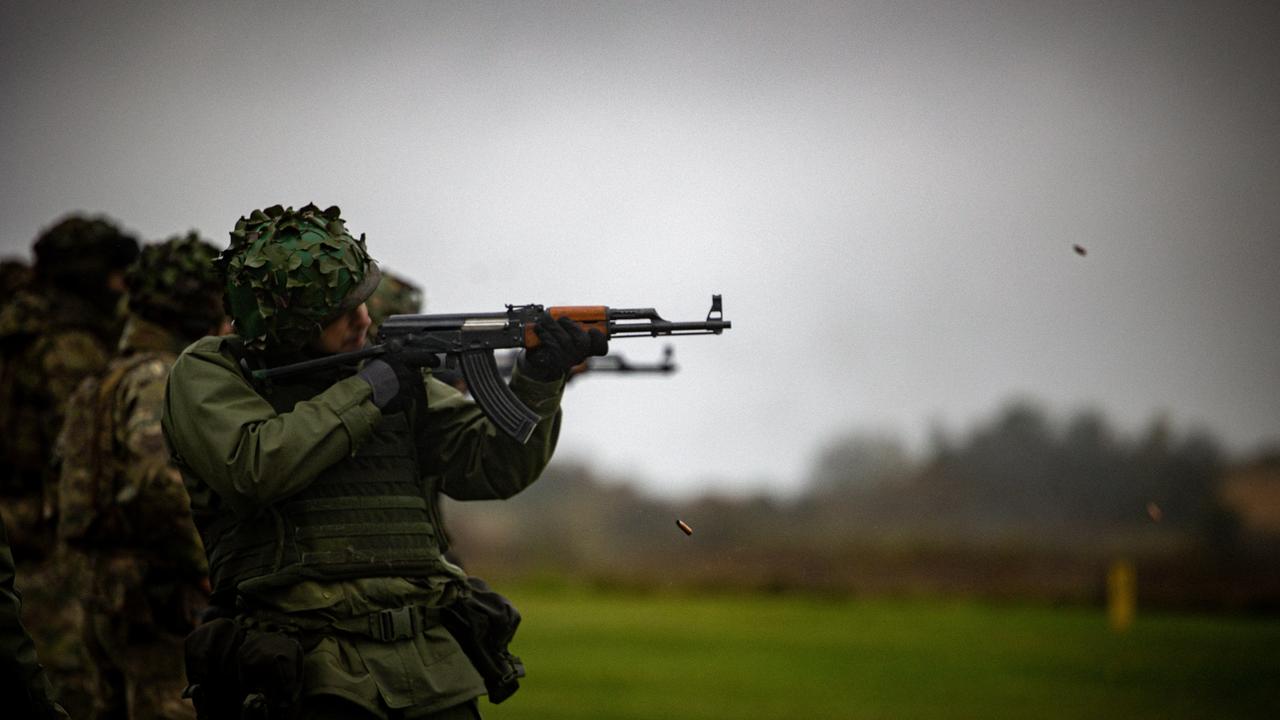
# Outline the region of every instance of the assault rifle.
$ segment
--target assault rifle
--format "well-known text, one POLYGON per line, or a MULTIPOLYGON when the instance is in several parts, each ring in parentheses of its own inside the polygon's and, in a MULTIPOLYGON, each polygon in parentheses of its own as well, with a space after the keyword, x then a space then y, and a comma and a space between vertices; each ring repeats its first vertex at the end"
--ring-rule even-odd
MULTIPOLYGON (((658 362, 647 363, 630 361, 623 355, 614 353, 601 357, 590 357, 581 364, 574 367, 569 371, 569 380, 587 373, 650 374, 670 374, 675 372, 678 368, 673 359, 675 349, 669 344, 664 346, 662 360, 658 362)), ((509 353, 496 360, 499 372, 505 379, 510 377, 517 362, 517 355, 509 353)))
POLYGON ((629 374, 633 373, 646 374, 650 373, 661 374, 667 374, 674 373, 677 369, 677 365, 673 362, 674 348, 669 344, 664 346, 662 360, 654 363, 633 362, 620 354, 589 358, 582 366, 571 371, 571 376, 584 373, 612 373, 629 374))
MULTIPOLYGON (((488 418, 511 437, 526 443, 540 417, 520 402, 501 377, 493 351, 506 348, 535 348, 541 343, 534 329, 543 309, 543 305, 508 305, 505 312, 462 314, 393 315, 385 319, 378 334, 378 343, 360 350, 333 355, 274 368, 251 370, 255 380, 263 381, 337 365, 350 364, 376 357, 416 366, 437 367, 441 354, 460 367, 470 392, 488 418)), ((555 318, 568 317, 586 330, 597 329, 610 338, 718 334, 731 327, 730 321, 724 321, 720 295, 713 295, 711 308, 705 321, 668 322, 652 308, 621 309, 602 306, 552 306, 544 310, 555 318)))

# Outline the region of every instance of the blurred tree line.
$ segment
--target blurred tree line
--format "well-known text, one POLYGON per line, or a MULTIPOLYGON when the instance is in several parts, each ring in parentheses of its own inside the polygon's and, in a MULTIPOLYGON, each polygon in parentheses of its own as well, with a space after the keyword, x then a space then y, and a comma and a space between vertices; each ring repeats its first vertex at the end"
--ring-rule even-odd
POLYGON ((686 502, 644 495, 621 478, 599 478, 588 462, 556 462, 532 488, 506 503, 448 503, 447 514, 463 563, 479 574, 571 577, 643 587, 775 590, 799 589, 845 593, 930 593, 1090 602, 1100 600, 1106 567, 1118 557, 1138 562, 1146 598, 1168 606, 1280 608, 1279 546, 1245 549, 1238 540, 1236 516, 1221 502, 1221 481, 1230 461, 1219 442, 1203 431, 1178 432, 1162 417, 1130 437, 1116 430, 1099 411, 1086 411, 1058 420, 1037 403, 1018 399, 958 437, 936 429, 924 457, 911 455, 899 438, 883 433, 851 433, 831 439, 816 455, 805 490, 798 497, 705 495, 686 502), (688 537, 676 527, 677 518, 695 529, 688 537))
POLYGON ((1133 535, 1159 523, 1165 535, 1174 533, 1217 546, 1231 545, 1234 523, 1231 513, 1219 502, 1218 483, 1227 461, 1218 441, 1201 431, 1177 435, 1165 418, 1158 418, 1134 438, 1122 436, 1099 411, 1082 412, 1056 423, 1042 407, 1023 399, 1006 405, 994 418, 957 440, 936 429, 927 458, 913 462, 898 440, 890 436, 851 435, 832 442, 820 453, 813 471, 809 502, 825 521, 836 526, 855 519, 879 533, 926 534, 953 540, 1009 539, 1027 543, 1092 545, 1132 541, 1133 535))

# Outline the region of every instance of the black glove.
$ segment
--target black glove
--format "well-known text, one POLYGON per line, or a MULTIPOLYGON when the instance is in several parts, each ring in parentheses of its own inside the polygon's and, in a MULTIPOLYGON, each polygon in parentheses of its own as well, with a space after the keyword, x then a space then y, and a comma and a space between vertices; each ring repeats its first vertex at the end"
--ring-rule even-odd
POLYGON ((597 329, 586 330, 569 318, 555 319, 545 312, 538 320, 535 330, 541 342, 538 346, 526 352, 521 361, 522 371, 532 379, 545 382, 563 379, 571 368, 584 362, 588 357, 606 355, 608 351, 608 337, 597 329))
POLYGON ((380 359, 375 359, 366 363, 356 375, 370 384, 372 388, 372 400, 379 409, 384 409, 399 394, 401 386, 398 373, 392 365, 380 359))
POLYGON ((421 385, 421 370, 416 366, 408 365, 395 359, 389 362, 379 358, 367 362, 356 375, 369 383, 373 390, 372 399, 375 405, 386 414, 400 412, 418 392, 414 387, 421 385))

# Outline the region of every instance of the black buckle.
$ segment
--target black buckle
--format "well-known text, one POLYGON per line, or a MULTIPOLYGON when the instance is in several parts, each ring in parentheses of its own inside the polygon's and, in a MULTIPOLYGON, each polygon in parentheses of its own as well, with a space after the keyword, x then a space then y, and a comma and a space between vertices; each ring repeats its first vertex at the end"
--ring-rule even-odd
POLYGON ((370 632, 373 637, 381 642, 390 642, 412 638, 421 631, 420 624, 414 607, 402 607, 389 610, 383 610, 370 615, 370 632))

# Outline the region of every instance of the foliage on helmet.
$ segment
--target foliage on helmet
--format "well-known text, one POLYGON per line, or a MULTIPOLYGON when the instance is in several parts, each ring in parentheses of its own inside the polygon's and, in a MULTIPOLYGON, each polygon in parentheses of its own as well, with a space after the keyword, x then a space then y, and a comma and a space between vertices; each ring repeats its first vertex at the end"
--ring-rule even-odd
POLYGON ((123 270, 136 259, 139 251, 137 239, 123 232, 115 223, 103 217, 87 217, 79 215, 70 215, 44 230, 34 243, 35 273, 38 278, 76 289, 94 285, 112 270, 123 270))
POLYGON ((184 236, 174 236, 160 243, 144 246, 137 261, 129 268, 125 278, 130 312, 182 332, 186 336, 198 336, 218 324, 222 317, 222 296, 225 282, 217 263, 220 250, 193 231, 184 236))
POLYGON ((6 258, 0 261, 0 292, 6 297, 10 297, 19 290, 24 289, 31 280, 32 270, 23 260, 13 258, 6 258))
POLYGON ((226 275, 226 306, 248 348, 259 350, 296 350, 317 338, 324 325, 360 304, 370 295, 380 279, 377 265, 367 253, 363 234, 357 240, 347 230, 336 205, 323 211, 311 203, 297 210, 276 205, 240 218, 231 234, 231 244, 222 254, 219 262, 226 275))
POLYGON ((376 288, 366 301, 367 307, 372 323, 370 334, 375 333, 377 328, 391 315, 402 314, 418 314, 422 312, 423 300, 423 293, 420 287, 408 280, 384 271, 376 288))

